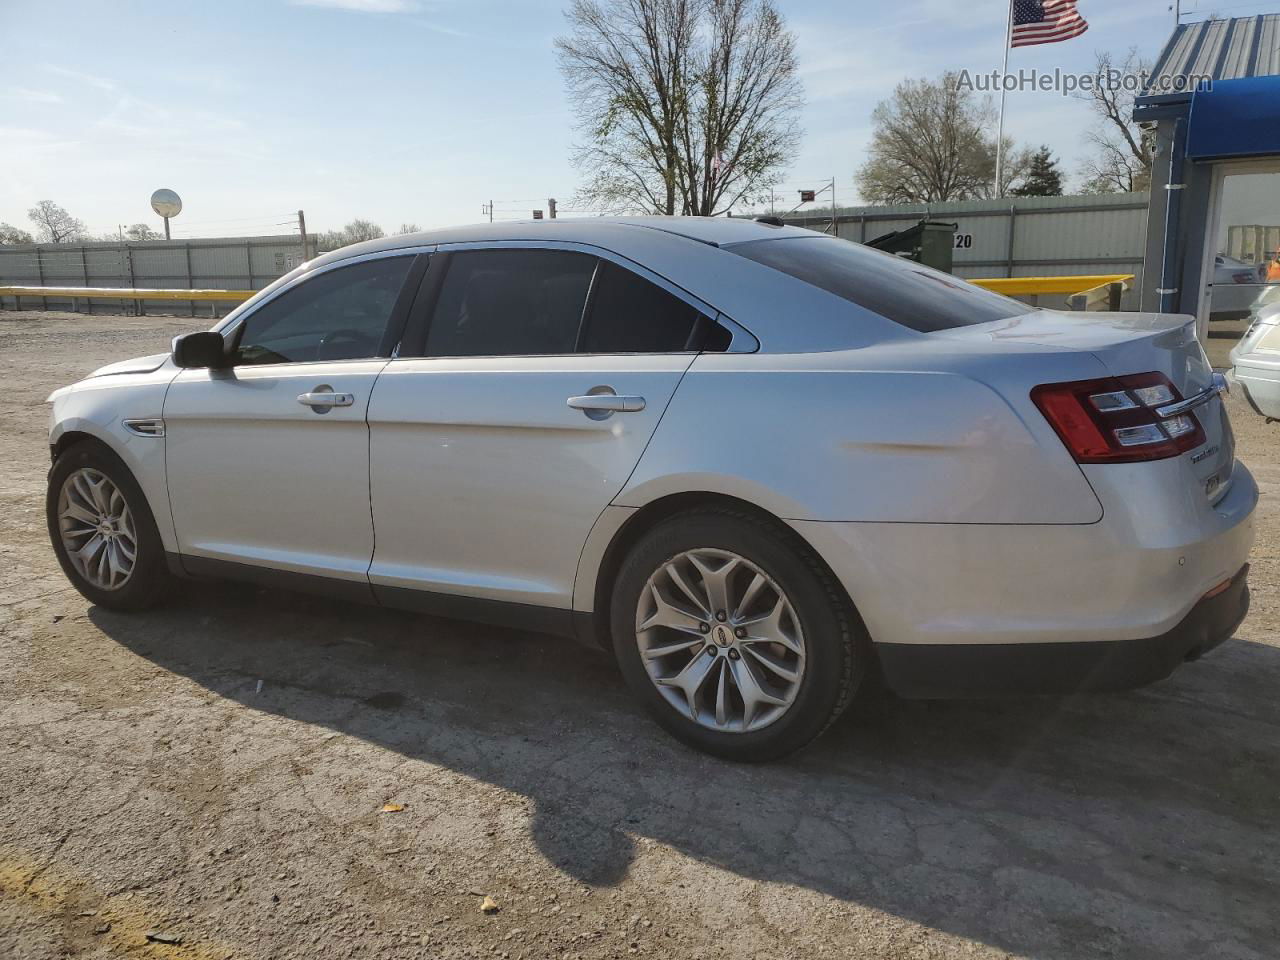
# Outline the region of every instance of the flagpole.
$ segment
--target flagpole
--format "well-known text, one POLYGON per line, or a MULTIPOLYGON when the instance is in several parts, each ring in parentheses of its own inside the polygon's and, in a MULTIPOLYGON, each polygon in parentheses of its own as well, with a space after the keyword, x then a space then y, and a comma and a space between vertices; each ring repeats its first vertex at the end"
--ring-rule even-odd
POLYGON ((1001 89, 996 161, 996 175, 994 195, 998 198, 1002 196, 1003 152, 1003 137, 1005 121, 1005 112, 1007 92, 1004 79, 1008 71, 1009 57, 1012 40, 1012 31, 1014 11, 1014 0, 1010 0, 1006 18, 1006 32, 1003 57, 1003 70, 1001 76, 1001 89))

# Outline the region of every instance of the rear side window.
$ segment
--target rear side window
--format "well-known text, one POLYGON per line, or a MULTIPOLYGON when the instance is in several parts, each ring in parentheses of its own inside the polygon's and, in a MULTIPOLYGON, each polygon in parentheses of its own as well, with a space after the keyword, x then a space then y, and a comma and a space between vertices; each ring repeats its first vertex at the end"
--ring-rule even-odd
MULTIPOLYGON (((588 320, 580 348, 580 352, 602 354, 625 353, 665 353, 696 349, 695 331, 702 335, 699 311, 646 279, 609 261, 600 260, 588 320)), ((704 317, 701 324, 711 324, 704 317)))
POLYGON ((425 351, 426 356, 454 357, 473 356, 522 356, 574 353, 587 295, 596 262, 594 257, 574 252, 551 250, 495 249, 453 253, 428 333, 425 351))
POLYGON ((1020 316, 1032 312, 1032 307, 990 292, 932 268, 847 241, 830 238, 816 237, 763 240, 731 245, 723 248, 820 288, 916 331, 929 332, 1020 316))

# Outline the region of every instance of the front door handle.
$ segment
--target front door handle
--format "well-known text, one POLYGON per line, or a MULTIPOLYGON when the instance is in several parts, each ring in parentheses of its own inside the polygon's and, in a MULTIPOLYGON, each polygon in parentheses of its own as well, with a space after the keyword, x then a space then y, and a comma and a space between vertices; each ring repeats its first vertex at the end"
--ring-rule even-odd
POLYGON ((338 393, 330 391, 317 391, 300 394, 297 398, 299 403, 312 408, 348 407, 354 405, 354 395, 349 393, 338 393))
POLYGON ((613 394, 594 394, 571 397, 567 399, 567 406, 589 413, 638 412, 644 410, 646 405, 645 399, 640 396, 621 396, 613 394))

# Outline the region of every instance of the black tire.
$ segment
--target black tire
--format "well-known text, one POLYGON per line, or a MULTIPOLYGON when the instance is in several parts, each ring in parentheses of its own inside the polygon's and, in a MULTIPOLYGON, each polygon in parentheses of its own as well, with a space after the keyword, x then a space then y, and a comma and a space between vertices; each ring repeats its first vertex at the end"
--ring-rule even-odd
POLYGON ((78 592, 95 605, 122 611, 137 611, 153 606, 161 597, 171 582, 158 529, 144 493, 131 472, 120 458, 104 444, 95 440, 83 440, 72 445, 59 454, 49 474, 46 501, 46 520, 51 543, 63 572, 78 592), (64 482, 75 470, 88 467, 101 472, 114 484, 124 497, 133 518, 137 544, 135 564, 128 580, 116 589, 102 589, 84 578, 68 556, 59 531, 58 498, 64 482))
POLYGON ((628 685, 660 725, 682 742, 716 756, 745 763, 775 760, 799 750, 823 733, 848 708, 871 659, 869 640, 855 611, 827 568, 797 534, 776 522, 732 509, 706 508, 682 513, 665 520, 641 538, 626 557, 615 580, 610 609, 610 626, 617 660, 628 685), (704 727, 675 709, 654 685, 642 661, 635 628, 637 605, 648 578, 662 565, 682 552, 702 547, 733 552, 755 564, 781 587, 791 603, 805 638, 806 665, 795 700, 783 715, 764 728, 747 732, 723 732, 704 727))

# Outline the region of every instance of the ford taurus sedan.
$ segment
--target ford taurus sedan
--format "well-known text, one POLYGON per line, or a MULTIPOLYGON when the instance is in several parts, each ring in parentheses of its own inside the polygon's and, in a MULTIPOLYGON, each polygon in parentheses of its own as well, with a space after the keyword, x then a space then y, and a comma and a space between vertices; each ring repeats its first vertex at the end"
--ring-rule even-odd
POLYGON ((1226 639, 1245 615, 1256 483, 1236 457, 1225 407, 1189 317, 1147 314, 1063 314, 1033 309, 911 262, 804 230, 742 220, 641 218, 489 225, 383 239, 326 254, 271 284, 210 330, 176 338, 171 353, 108 366, 53 394, 47 525, 64 572, 91 603, 134 611, 158 601, 173 577, 234 577, 444 615, 568 634, 611 649, 630 689, 672 735, 712 754, 749 761, 778 757, 809 743, 840 715, 872 672, 901 696, 932 698, 1122 689, 1158 680, 1226 639))

